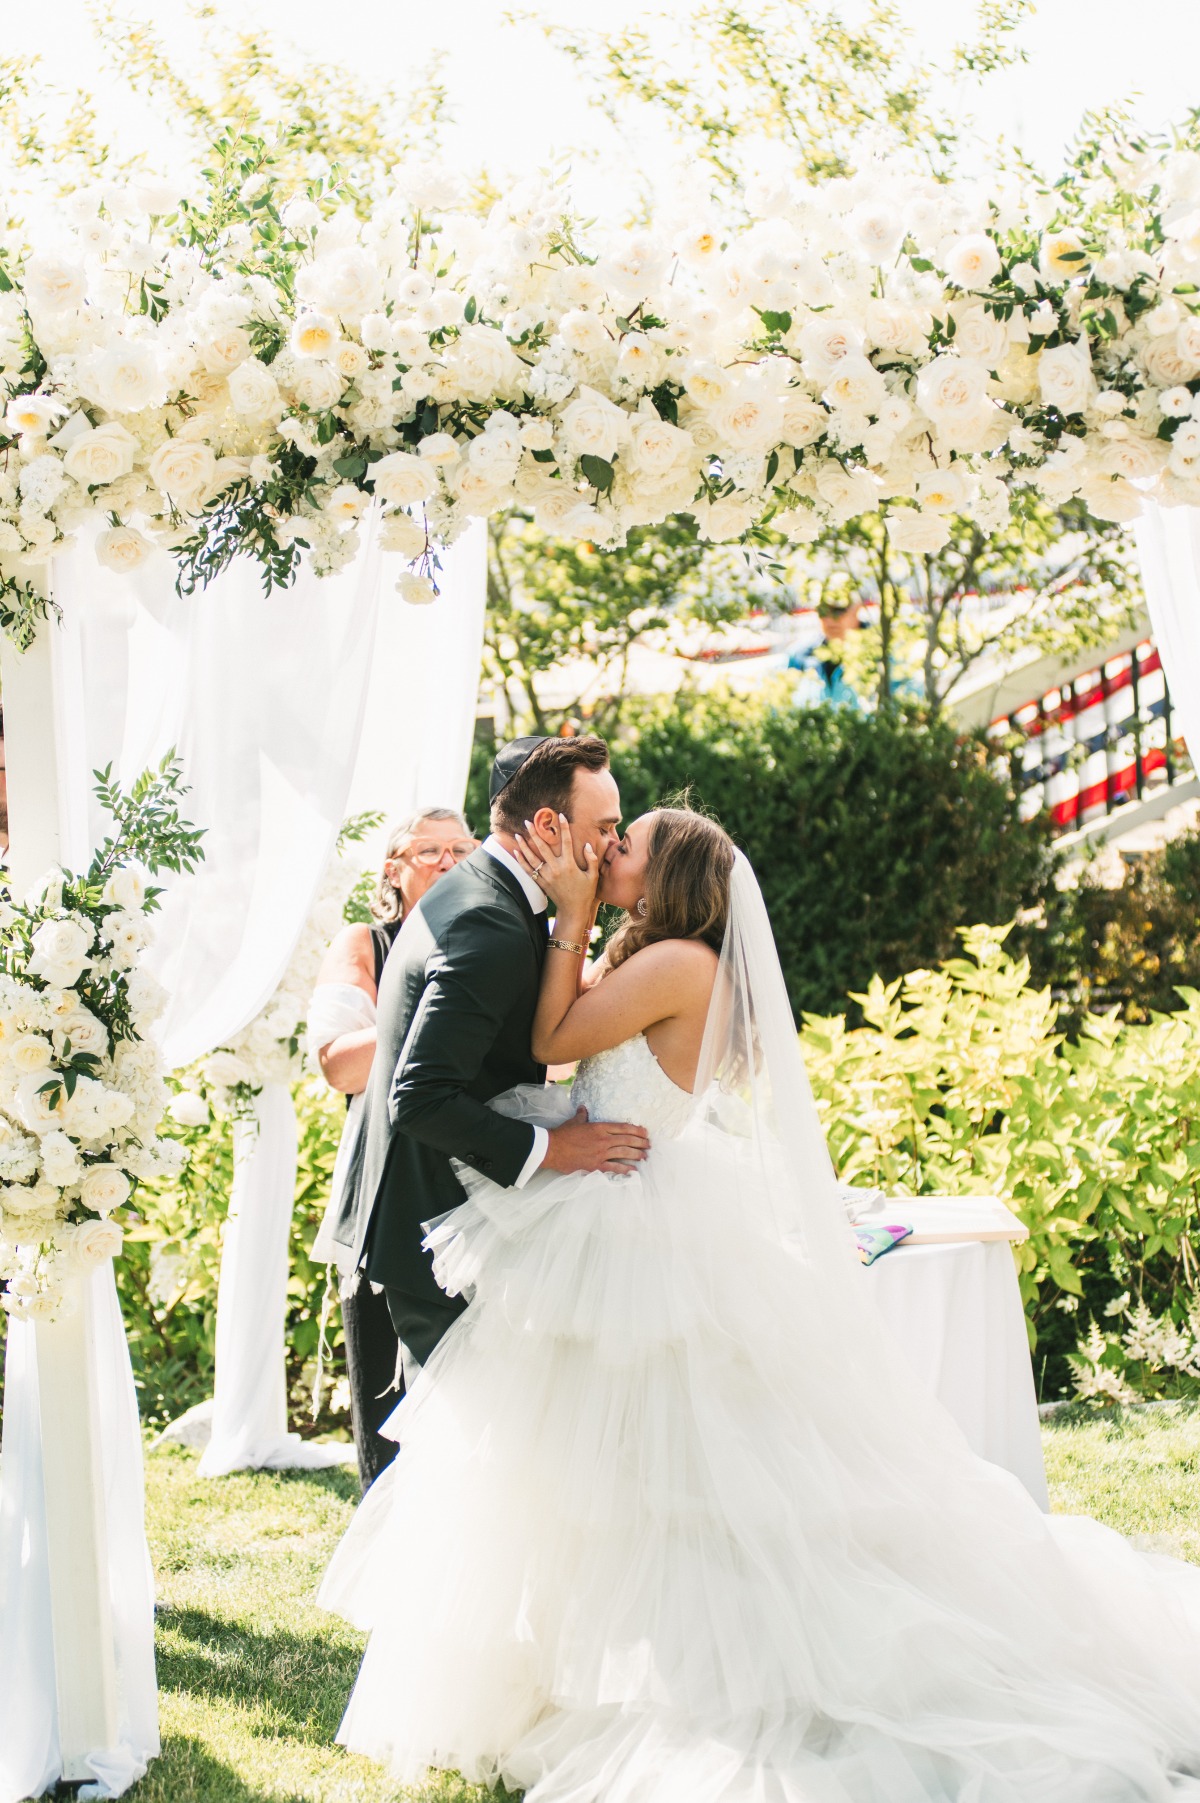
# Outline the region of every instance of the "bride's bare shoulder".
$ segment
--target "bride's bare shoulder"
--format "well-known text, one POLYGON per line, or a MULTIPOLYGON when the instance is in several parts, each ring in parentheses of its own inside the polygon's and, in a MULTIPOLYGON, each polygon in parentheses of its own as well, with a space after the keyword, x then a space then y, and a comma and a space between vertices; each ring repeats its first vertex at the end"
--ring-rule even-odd
POLYGON ((719 963, 719 955, 707 944, 699 940, 678 938, 655 941, 630 954, 618 968, 635 968, 643 978, 653 973, 686 979, 694 983, 705 982, 711 986, 719 963))

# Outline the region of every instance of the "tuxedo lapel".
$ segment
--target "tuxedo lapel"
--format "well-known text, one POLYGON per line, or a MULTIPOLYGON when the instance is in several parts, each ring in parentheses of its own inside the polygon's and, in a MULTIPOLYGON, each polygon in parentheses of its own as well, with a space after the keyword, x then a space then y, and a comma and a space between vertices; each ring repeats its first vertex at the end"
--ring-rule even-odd
POLYGON ((549 934, 549 909, 535 913, 515 876, 487 852, 480 847, 465 862, 476 874, 502 893, 515 907, 525 923, 540 960, 544 954, 549 934))

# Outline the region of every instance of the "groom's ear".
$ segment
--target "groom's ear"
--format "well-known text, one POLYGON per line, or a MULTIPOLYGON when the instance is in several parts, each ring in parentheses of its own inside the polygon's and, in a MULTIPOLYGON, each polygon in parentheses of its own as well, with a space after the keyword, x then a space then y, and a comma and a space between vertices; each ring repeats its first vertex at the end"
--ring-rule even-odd
POLYGON ((537 834, 543 841, 558 846, 560 835, 558 816, 553 808, 543 807, 536 810, 532 823, 537 834))

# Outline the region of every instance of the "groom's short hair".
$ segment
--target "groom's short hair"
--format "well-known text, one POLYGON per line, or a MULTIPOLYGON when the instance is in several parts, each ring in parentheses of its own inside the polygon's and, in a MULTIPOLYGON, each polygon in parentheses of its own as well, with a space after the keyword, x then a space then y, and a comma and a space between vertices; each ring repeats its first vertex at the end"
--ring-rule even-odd
POLYGON ((531 753, 492 802, 490 820, 492 831, 518 831, 542 807, 570 816, 570 804, 576 773, 581 770, 600 771, 609 766, 608 747, 604 740, 594 735, 548 739, 531 753))

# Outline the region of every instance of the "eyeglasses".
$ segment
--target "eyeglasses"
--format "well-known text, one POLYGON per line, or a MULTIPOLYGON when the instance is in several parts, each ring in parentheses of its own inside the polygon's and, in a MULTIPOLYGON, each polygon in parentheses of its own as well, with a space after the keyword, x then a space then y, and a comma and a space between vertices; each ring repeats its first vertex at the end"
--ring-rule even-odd
POLYGON ((401 855, 410 856, 413 862, 427 866, 433 866, 439 863, 448 850, 456 863, 469 856, 476 849, 477 843, 474 839, 464 839, 441 845, 427 843, 417 843, 405 848, 401 855))

